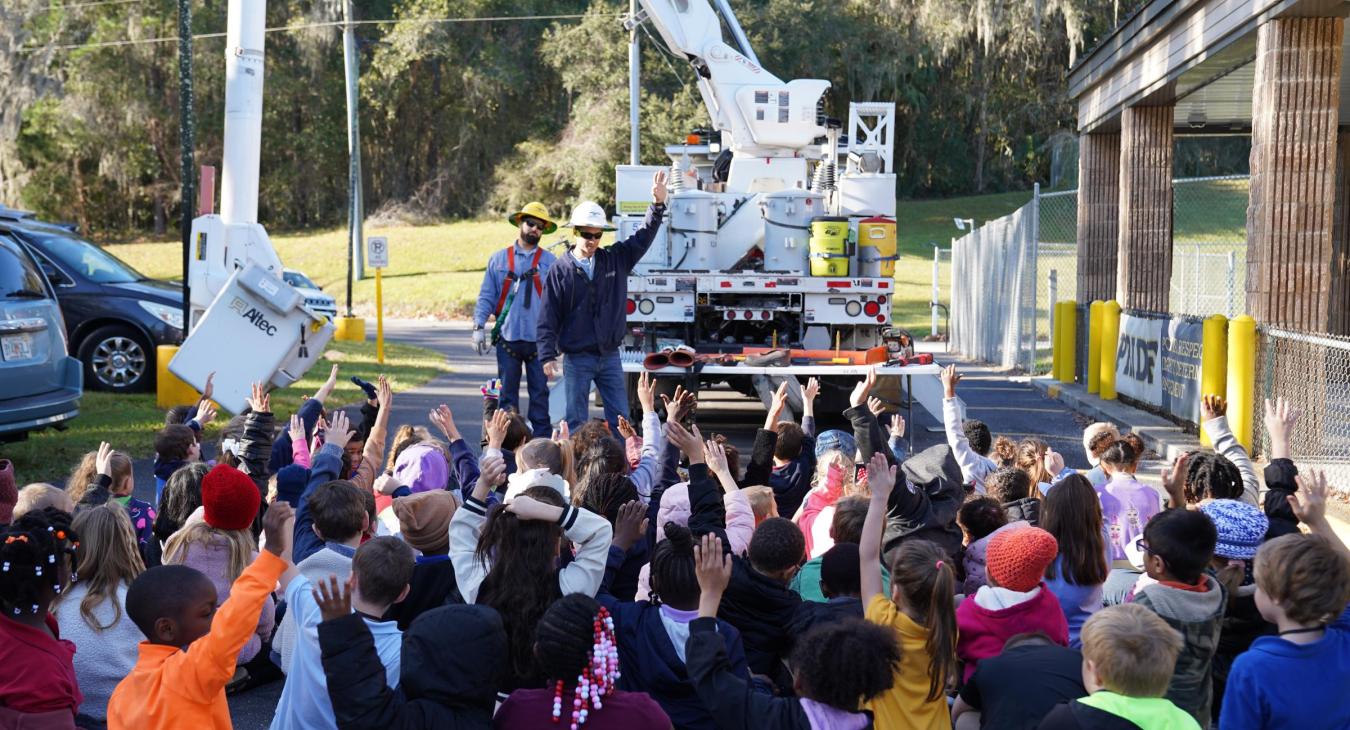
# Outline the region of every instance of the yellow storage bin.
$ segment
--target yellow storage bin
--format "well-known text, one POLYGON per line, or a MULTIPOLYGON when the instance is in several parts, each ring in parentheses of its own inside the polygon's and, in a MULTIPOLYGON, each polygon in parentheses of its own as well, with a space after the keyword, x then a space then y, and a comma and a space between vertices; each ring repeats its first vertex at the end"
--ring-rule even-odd
POLYGON ((896 221, 883 217, 874 217, 861 220, 858 225, 858 247, 859 275, 866 277, 893 277, 897 258, 897 228, 896 221))
POLYGON ((849 222, 846 217, 820 216, 811 220, 811 235, 808 246, 810 254, 810 272, 812 276, 847 276, 849 272, 848 237, 849 233, 849 222))

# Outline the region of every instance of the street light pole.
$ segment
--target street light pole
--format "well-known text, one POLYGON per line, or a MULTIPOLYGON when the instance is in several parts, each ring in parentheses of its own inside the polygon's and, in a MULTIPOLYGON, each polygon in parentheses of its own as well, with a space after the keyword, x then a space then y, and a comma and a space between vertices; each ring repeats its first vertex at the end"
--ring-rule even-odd
POLYGON ((349 223, 347 317, 352 317, 352 290, 356 281, 364 278, 363 241, 363 206, 359 126, 359 65, 353 27, 354 13, 352 0, 345 0, 343 37, 349 153, 349 223))

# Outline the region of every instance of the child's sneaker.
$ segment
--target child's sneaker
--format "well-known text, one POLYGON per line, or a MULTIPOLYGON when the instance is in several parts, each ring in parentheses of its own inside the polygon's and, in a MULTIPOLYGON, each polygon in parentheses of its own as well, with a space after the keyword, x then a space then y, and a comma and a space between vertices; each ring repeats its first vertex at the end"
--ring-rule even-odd
POLYGON ((485 398, 495 399, 499 398, 501 387, 500 379, 494 378, 488 380, 480 390, 485 398))

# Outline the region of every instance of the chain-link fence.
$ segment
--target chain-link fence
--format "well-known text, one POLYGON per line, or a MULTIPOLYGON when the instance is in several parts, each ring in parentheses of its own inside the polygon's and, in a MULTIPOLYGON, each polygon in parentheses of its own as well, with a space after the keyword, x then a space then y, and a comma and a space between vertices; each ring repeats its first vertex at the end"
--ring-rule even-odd
POLYGON ((1035 200, 1039 225, 1034 266, 1036 329, 1034 340, 1028 345, 1030 349, 1028 373, 1041 374, 1049 371, 1051 364, 1054 303, 1068 299, 1077 300, 1077 279, 1078 253, 1076 241, 1078 191, 1042 193, 1037 188, 1035 200))
POLYGON ((1259 452, 1269 458, 1270 442, 1264 426, 1261 402, 1265 399, 1285 398, 1301 412, 1290 444, 1290 455, 1304 472, 1311 468, 1327 470, 1329 482, 1343 490, 1350 489, 1350 338, 1298 333, 1263 327, 1260 331, 1256 382, 1257 400, 1254 433, 1259 439, 1259 452))
POLYGON ((1250 180, 1247 175, 1201 178, 1179 179, 1173 181, 1173 260, 1170 287, 1170 309, 1172 313, 1200 316, 1223 314, 1231 318, 1244 312, 1246 280, 1246 213, 1248 204, 1250 180))

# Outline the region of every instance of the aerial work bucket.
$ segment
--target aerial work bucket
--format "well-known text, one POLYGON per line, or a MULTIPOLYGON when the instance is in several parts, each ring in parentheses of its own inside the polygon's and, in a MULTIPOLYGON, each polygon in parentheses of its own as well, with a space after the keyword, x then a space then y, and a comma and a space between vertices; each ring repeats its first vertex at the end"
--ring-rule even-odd
POLYGON ((860 221, 858 225, 858 247, 859 275, 869 277, 893 277, 897 255, 897 230, 895 220, 883 217, 872 217, 860 221))
POLYGON ((848 241, 849 225, 847 217, 822 216, 812 219, 809 244, 810 258, 811 276, 847 276, 849 272, 848 241))

